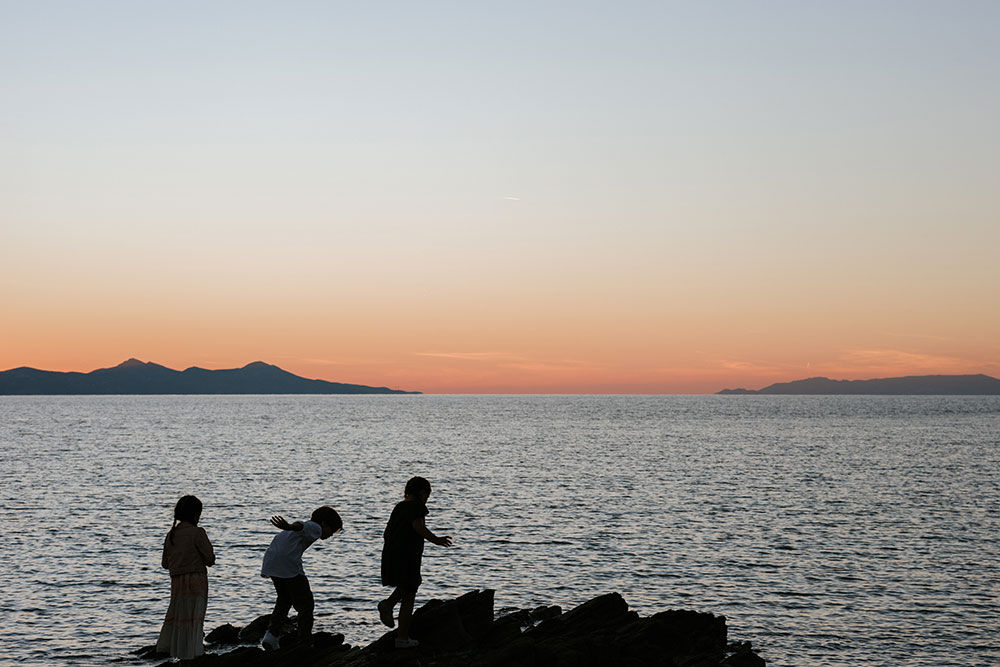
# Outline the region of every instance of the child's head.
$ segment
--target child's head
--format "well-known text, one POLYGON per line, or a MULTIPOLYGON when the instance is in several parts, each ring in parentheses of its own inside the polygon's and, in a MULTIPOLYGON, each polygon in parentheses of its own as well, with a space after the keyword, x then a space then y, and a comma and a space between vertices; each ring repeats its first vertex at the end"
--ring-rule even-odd
POLYGON ((196 497, 192 495, 187 495, 180 498, 175 505, 174 514, 174 521, 168 536, 171 544, 174 544, 174 531, 179 521, 185 521, 196 526, 201 516, 203 507, 202 502, 196 497))
POLYGON ((185 521, 192 524, 197 525, 203 508, 202 502, 195 496, 191 495, 187 495, 180 498, 175 505, 174 514, 175 521, 185 521))
POLYGON ((335 509, 330 506, 326 505, 315 509, 310 517, 312 521, 319 524, 322 528, 321 539, 325 539, 338 532, 342 529, 343 525, 342 519, 335 509))
POLYGON ((428 480, 419 476, 415 476, 407 481, 404 491, 404 495, 412 497, 426 502, 431 492, 431 486, 428 480))

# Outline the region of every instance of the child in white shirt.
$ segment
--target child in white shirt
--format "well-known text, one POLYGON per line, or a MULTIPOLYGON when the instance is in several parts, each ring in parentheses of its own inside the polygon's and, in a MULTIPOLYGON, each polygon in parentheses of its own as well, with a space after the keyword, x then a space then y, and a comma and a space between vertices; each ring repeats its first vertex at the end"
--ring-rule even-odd
POLYGON ((298 633, 300 640, 308 640, 312 634, 314 601, 310 586, 302 565, 302 553, 317 539, 325 540, 342 529, 343 525, 341 517, 331 506, 322 506, 313 512, 309 521, 289 523, 281 516, 271 516, 270 523, 281 530, 273 539, 264 556, 261 576, 271 578, 276 590, 277 598, 267 631, 261 642, 266 651, 279 648, 278 635, 290 608, 294 607, 298 614, 298 633))

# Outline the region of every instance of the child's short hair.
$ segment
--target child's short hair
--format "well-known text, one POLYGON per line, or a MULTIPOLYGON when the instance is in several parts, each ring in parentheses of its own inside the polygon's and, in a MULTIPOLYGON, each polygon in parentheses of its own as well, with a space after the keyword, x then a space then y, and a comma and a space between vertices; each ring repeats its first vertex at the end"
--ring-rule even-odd
POLYGON ((332 528, 334 533, 338 532, 342 529, 343 525, 342 519, 336 510, 330 506, 326 505, 315 509, 310 517, 312 521, 318 523, 324 523, 328 525, 332 528))
POLYGON ((431 493, 431 486, 428 480, 419 476, 415 476, 407 481, 404 491, 404 495, 417 495, 422 492, 431 493))

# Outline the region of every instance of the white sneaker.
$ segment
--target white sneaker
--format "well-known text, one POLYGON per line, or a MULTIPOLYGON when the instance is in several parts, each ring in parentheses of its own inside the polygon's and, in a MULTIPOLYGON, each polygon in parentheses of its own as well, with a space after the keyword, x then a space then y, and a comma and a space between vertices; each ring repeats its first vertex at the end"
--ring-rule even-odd
POLYGON ((264 636, 262 640, 262 646, 264 649, 266 651, 279 649, 279 639, 269 631, 267 631, 264 636))

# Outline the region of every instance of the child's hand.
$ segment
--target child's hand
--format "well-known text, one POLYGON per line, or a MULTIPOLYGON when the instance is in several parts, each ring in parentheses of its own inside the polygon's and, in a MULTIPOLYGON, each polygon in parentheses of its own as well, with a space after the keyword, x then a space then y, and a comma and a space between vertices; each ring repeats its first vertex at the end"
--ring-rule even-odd
POLYGON ((282 530, 290 530, 290 525, 283 517, 279 515, 275 515, 270 518, 270 523, 274 526, 282 530))
POLYGON ((449 547, 453 545, 453 539, 449 536, 442 536, 444 537, 437 537, 434 543, 439 546, 449 547))

